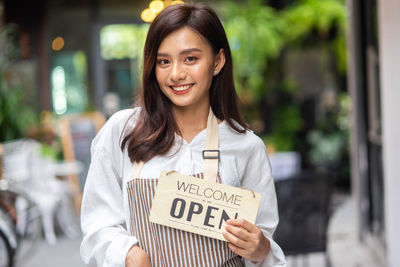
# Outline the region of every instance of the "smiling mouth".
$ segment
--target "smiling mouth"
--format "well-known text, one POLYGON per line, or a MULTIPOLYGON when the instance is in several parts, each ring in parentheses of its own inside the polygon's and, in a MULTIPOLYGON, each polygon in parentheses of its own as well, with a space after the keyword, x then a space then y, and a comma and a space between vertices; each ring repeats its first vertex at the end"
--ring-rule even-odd
POLYGON ((178 85, 168 86, 173 90, 178 92, 182 92, 187 90, 193 86, 195 84, 186 84, 184 85, 178 85))

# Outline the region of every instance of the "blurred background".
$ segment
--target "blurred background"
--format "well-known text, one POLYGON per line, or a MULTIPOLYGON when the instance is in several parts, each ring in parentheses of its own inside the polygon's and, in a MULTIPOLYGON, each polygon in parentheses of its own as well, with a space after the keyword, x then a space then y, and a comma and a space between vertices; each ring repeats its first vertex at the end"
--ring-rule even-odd
MULTIPOLYGON (((398 171, 400 125, 396 115, 400 98, 400 77, 395 71, 400 58, 400 36, 395 30, 400 24, 400 2, 392 0, 233 0, 229 1, 202 1, 216 10, 224 25, 233 54, 236 89, 241 101, 241 112, 253 131, 262 138, 269 153, 276 186, 281 221, 274 237, 288 256, 289 266, 400 266, 399 213, 396 205, 400 201, 398 171)), ((1 165, 0 173, 0 266, 85 266, 78 255, 81 236, 79 222, 80 203, 90 158, 90 144, 97 131, 115 111, 129 107, 134 101, 141 79, 141 56, 149 24, 164 7, 183 1, 117 0, 0 0, 0 144, 1 165)))

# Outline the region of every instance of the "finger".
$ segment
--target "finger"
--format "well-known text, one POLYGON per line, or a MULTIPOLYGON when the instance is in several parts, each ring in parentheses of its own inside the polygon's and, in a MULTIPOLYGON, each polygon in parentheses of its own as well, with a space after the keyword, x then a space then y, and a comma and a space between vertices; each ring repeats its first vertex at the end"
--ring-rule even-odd
POLYGON ((231 250, 232 251, 236 254, 245 258, 247 258, 247 252, 246 250, 231 243, 228 243, 228 246, 231 250))
POLYGON ((235 236, 231 233, 225 231, 222 233, 224 238, 230 243, 234 244, 237 247, 239 247, 243 249, 246 247, 246 242, 235 236))
POLYGON ((226 222, 229 225, 240 226, 247 230, 247 231, 251 232, 255 232, 258 228, 255 224, 253 224, 248 221, 244 219, 231 219, 226 222))
POLYGON ((244 228, 231 225, 226 225, 225 228, 226 231, 241 239, 245 241, 248 241, 250 237, 250 233, 246 230, 244 228))

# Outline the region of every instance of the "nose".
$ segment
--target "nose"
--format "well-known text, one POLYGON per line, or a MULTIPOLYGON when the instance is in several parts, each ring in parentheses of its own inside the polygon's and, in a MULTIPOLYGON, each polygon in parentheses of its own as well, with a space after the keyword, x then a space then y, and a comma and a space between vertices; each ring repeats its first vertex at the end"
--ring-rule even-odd
POLYGON ((170 74, 170 78, 172 82, 178 82, 186 79, 186 72, 182 65, 178 63, 176 63, 172 65, 171 73, 170 74))

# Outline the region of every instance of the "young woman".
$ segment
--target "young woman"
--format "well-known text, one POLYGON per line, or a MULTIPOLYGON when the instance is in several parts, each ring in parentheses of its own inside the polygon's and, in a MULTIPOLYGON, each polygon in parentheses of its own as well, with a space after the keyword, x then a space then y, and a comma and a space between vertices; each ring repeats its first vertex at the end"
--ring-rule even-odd
POLYGON ((95 266, 241 266, 287 266, 281 248, 271 239, 278 222, 277 204, 268 156, 263 142, 249 130, 239 115, 232 73, 232 59, 227 39, 222 25, 214 11, 203 5, 184 5, 170 6, 160 13, 151 25, 147 37, 144 50, 143 85, 139 101, 135 108, 121 111, 112 116, 92 143, 92 161, 85 187, 82 206, 82 228, 84 237, 80 250, 84 261, 95 266), (215 122, 213 131, 217 131, 216 142, 220 157, 217 162, 219 182, 230 185, 248 187, 262 195, 260 206, 255 224, 239 218, 227 221, 224 236, 228 242, 218 240, 148 222, 148 217, 157 180, 161 170, 173 170, 183 174, 192 175, 202 178, 204 170, 202 152, 205 148, 208 133, 207 122, 213 118, 215 122))

